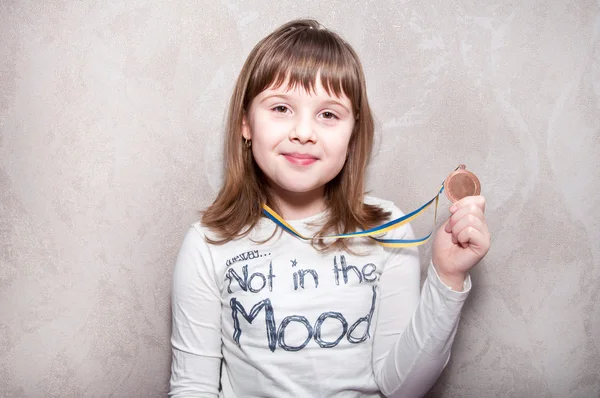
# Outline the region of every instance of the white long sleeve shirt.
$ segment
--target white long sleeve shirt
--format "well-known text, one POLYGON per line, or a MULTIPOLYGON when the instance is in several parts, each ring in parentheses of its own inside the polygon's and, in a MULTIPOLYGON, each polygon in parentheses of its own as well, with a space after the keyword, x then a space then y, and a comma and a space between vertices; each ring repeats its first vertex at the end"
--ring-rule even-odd
MULTIPOLYGON (((440 280, 432 263, 421 291, 419 256, 416 248, 391 249, 372 244, 368 239, 352 239, 352 249, 359 254, 343 252, 319 253, 308 243, 282 231, 265 243, 259 243, 273 233, 276 225, 265 217, 248 236, 222 245, 211 245, 204 240, 211 232, 198 223, 192 225, 183 241, 174 270, 172 301, 172 363, 169 397, 378 397, 421 397, 431 388, 448 361, 462 306, 471 288, 470 278, 466 279, 462 293, 453 291, 440 280)), ((324 215, 320 214, 309 218, 288 222, 305 236, 312 236, 319 228, 315 226, 324 215)), ((404 215, 393 203, 374 198, 366 200, 392 212, 391 220, 404 215)), ((412 239, 411 227, 406 225, 383 235, 389 239, 412 239)))

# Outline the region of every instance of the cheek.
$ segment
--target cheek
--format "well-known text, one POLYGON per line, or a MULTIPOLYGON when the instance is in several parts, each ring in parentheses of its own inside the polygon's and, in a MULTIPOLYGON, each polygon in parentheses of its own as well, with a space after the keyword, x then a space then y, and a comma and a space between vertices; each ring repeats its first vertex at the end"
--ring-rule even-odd
POLYGON ((327 139, 327 144, 329 155, 332 156, 341 157, 345 160, 352 132, 352 127, 348 127, 336 133, 337 134, 332 134, 330 139, 327 139))
POLYGON ((267 121, 256 121, 251 125, 251 129, 254 142, 264 148, 272 149, 275 148, 285 135, 285 127, 280 124, 271 123, 267 121))
POLYGON ((328 143, 326 151, 328 157, 333 160, 337 167, 341 167, 345 163, 347 155, 349 139, 343 138, 345 139, 339 139, 329 142, 328 143))

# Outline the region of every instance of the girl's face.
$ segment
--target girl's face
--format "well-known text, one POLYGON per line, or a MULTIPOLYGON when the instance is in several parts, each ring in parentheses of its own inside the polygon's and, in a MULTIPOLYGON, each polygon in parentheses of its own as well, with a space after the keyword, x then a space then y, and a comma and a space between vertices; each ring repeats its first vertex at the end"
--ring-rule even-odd
POLYGON ((332 180, 341 170, 345 162, 350 138, 354 127, 355 120, 350 99, 344 95, 340 97, 328 94, 318 78, 314 92, 307 92, 299 85, 291 90, 286 83, 277 88, 268 88, 254 98, 244 119, 243 137, 252 141, 252 150, 254 159, 269 181, 271 187, 280 198, 296 194, 313 198, 323 197, 325 184, 332 180))

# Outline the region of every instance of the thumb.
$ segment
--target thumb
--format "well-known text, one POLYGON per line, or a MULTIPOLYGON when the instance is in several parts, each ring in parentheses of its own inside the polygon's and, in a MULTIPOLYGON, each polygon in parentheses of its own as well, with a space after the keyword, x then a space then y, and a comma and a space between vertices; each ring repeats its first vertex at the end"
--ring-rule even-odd
POLYGON ((442 226, 445 232, 450 233, 451 233, 450 217, 444 223, 442 226))

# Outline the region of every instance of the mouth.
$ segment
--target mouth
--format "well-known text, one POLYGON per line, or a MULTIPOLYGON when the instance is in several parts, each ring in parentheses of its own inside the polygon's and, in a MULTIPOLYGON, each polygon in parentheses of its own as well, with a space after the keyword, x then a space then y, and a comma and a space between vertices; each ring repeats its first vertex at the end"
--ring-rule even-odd
POLYGON ((282 155, 291 163, 296 165, 305 166, 312 164, 318 160, 316 156, 308 154, 300 153, 283 153, 282 155))

